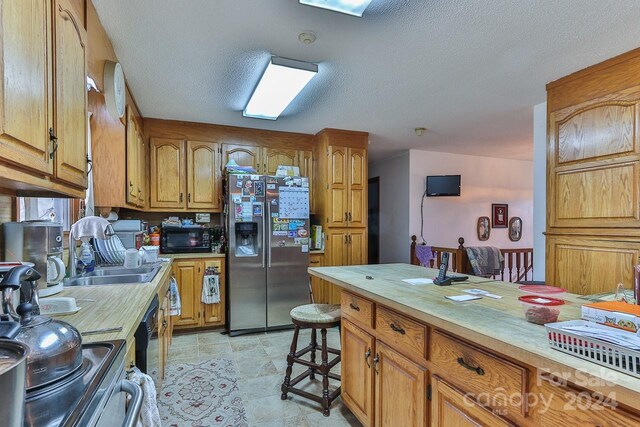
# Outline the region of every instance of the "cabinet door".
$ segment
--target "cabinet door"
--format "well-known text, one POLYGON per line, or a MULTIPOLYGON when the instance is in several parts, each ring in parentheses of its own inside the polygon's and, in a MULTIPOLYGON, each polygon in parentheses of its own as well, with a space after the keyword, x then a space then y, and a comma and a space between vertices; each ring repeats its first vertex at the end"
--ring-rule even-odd
POLYGON ((353 228, 348 230, 348 265, 362 265, 367 264, 367 229, 357 229, 353 228))
POLYGON ((128 204, 139 205, 139 183, 140 179, 139 175, 140 169, 140 150, 138 144, 138 128, 130 109, 127 109, 126 149, 126 180, 127 184, 126 193, 126 200, 128 204))
POLYGON ((50 148, 49 128, 53 125, 52 104, 50 46, 50 2, 39 0, 21 0, 0 2, 0 47, 2 66, 2 85, 0 95, 0 159, 49 175, 53 174, 53 163, 50 159, 50 148))
POLYGON ((217 267, 217 269, 220 273, 219 284, 220 282, 220 292, 221 302, 216 304, 203 304, 203 321, 206 326, 221 325, 225 325, 225 313, 226 281, 224 267, 225 260, 223 258, 208 260, 204 261, 204 270, 209 267, 217 267))
POLYGON ((309 181, 309 195, 310 213, 315 213, 315 207, 313 195, 314 181, 314 171, 313 156, 312 151, 299 151, 299 157, 298 164, 300 168, 300 175, 304 177, 308 177, 309 181))
POLYGON ((209 210, 220 209, 220 187, 221 180, 220 169, 218 163, 218 144, 213 142, 187 141, 186 155, 187 157, 187 208, 209 210))
POLYGON ((174 262, 172 269, 174 275, 177 281, 181 302, 181 315, 175 320, 175 325, 183 327, 188 326, 193 327, 199 324, 201 305, 201 284, 202 280, 197 280, 201 277, 201 262, 194 260, 181 260, 174 262))
POLYGON ((298 166, 299 164, 298 151, 289 149, 265 148, 264 151, 264 157, 263 161, 265 166, 262 173, 269 175, 275 175, 278 165, 289 166, 298 166))
POLYGON ((348 219, 348 206, 347 202, 348 180, 348 176, 347 161, 348 157, 347 148, 343 147, 330 146, 328 153, 329 158, 328 161, 327 182, 328 188, 328 212, 327 225, 330 227, 346 226, 348 219))
POLYGON ((185 156, 184 141, 171 139, 153 138, 150 145, 151 193, 150 207, 155 208, 184 208, 185 204, 184 198, 185 186, 185 156))
MULTIPOLYGON (((328 229, 325 233, 326 238, 325 249, 325 265, 336 266, 348 265, 348 234, 346 229, 328 229)), ((340 304, 341 291, 339 287, 334 285, 327 281, 324 281, 325 285, 324 292, 324 298, 326 303, 335 304, 340 304)))
POLYGON ((463 393, 444 382, 438 376, 432 376, 432 427, 475 427, 485 426, 487 427, 512 426, 514 425, 498 417, 488 410, 474 403, 472 399, 467 399, 463 393))
MULTIPOLYGON (((314 276, 310 276, 311 285, 313 297, 315 303, 322 304, 327 303, 325 300, 325 286, 324 281, 314 276)), ((319 267, 323 265, 323 256, 320 254, 310 254, 309 259, 309 267, 319 267)))
POLYGON ((373 426, 374 372, 372 365, 375 352, 373 337, 343 318, 342 322, 341 343, 341 396, 345 406, 351 410, 365 427, 373 426))
POLYGON ((347 204, 349 226, 360 227, 365 227, 367 224, 367 166, 366 149, 361 149, 349 148, 348 153, 349 171, 347 204))
POLYGON ((73 7, 70 0, 55 0, 54 5, 54 36, 55 64, 54 75, 56 84, 55 99, 55 132, 58 139, 58 145, 55 157, 55 174, 57 179, 78 187, 87 188, 87 127, 88 117, 87 113, 86 68, 86 32, 73 7))
POLYGON ((142 134, 138 128, 137 138, 138 156, 139 169, 138 170, 138 206, 145 207, 146 203, 146 187, 148 179, 147 178, 147 167, 146 163, 147 153, 147 148, 142 134))
POLYGON ((411 426, 416 427, 427 427, 427 370, 409 360, 381 342, 376 341, 376 356, 378 360, 374 365, 376 371, 375 382, 375 425, 379 427, 411 426))
POLYGON ((261 151, 260 147, 244 145, 222 144, 222 159, 221 168, 222 170, 230 159, 235 160, 238 165, 245 166, 250 166, 256 169, 257 173, 262 173, 263 169, 261 155, 260 156, 261 151))

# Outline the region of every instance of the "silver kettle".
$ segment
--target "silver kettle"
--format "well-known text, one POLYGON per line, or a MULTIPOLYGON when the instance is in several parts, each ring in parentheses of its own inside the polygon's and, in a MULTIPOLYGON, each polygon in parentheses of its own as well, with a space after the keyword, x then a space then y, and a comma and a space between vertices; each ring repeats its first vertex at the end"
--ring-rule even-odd
MULTIPOLYGON (((82 341, 80 333, 69 323, 57 320, 44 316, 32 316, 34 305, 30 302, 21 303, 14 311, 12 300, 12 292, 20 288, 22 282, 31 282, 32 285, 41 277, 39 273, 29 266, 19 266, 12 269, 5 275, 0 283, 0 290, 2 294, 2 316, 12 318, 21 323, 21 329, 15 339, 29 347, 29 352, 27 356, 27 371, 26 386, 27 390, 54 382, 74 372, 82 366, 82 341)), ((31 299, 37 294, 32 286, 31 299)))

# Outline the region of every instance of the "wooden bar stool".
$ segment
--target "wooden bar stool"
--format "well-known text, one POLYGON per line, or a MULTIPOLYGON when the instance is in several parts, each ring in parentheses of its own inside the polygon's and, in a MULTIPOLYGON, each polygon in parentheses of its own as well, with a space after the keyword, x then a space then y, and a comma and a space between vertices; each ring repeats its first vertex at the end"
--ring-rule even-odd
POLYGON ((289 392, 317 402, 323 406, 323 416, 329 416, 331 403, 339 396, 341 391, 340 387, 329 394, 329 378, 340 381, 340 375, 329 372, 333 367, 341 361, 340 350, 328 347, 327 342, 327 329, 340 325, 341 314, 339 305, 321 304, 308 304, 294 308, 291 312, 292 321, 295 327, 290 351, 287 357, 287 367, 285 377, 281 389, 282 393, 281 399, 286 401, 289 392), (313 380, 317 372, 322 376, 322 383, 323 387, 322 396, 313 395, 294 386, 306 378, 313 380), (300 329, 311 328, 311 343, 303 349, 297 352, 297 343, 300 329), (291 380, 292 369, 294 362, 308 367, 303 373, 291 380), (316 352, 319 348, 321 352, 321 364, 316 364, 316 352), (316 332, 319 328, 321 332, 321 346, 318 345, 316 332), (300 358, 311 351, 309 362, 300 358), (328 353, 336 354, 335 358, 329 362, 328 353))

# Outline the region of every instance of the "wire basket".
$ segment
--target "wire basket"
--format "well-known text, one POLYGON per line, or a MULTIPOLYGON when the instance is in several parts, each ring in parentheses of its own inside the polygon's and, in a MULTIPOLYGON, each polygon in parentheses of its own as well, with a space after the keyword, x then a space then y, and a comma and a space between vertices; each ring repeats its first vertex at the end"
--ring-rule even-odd
POLYGON ((611 327, 582 320, 575 320, 546 324, 550 346, 554 349, 595 363, 635 377, 640 378, 640 352, 593 338, 585 337, 562 329, 563 326, 588 326, 605 331, 611 327))
POLYGON ((120 266, 124 264, 125 255, 126 249, 117 235, 111 237, 110 241, 93 239, 93 244, 96 263, 97 266, 120 266))

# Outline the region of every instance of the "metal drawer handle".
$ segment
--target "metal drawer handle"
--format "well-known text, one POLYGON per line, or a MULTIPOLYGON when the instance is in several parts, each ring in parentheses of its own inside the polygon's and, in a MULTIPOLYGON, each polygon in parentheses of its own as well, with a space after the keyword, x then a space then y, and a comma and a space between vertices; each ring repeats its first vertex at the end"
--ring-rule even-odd
POLYGON ((348 220, 351 222, 352 221, 352 217, 351 212, 348 212, 348 220))
POLYGON ((58 148, 58 139, 54 132, 53 128, 49 128, 49 134, 50 142, 52 142, 53 146, 52 150, 49 154, 50 159, 53 159, 56 152, 58 148))
POLYGON ((469 365, 462 357, 458 357, 457 360, 458 364, 467 369, 475 372, 479 375, 484 375, 485 371, 480 367, 475 367, 471 365, 469 365))
POLYGON ((347 222, 348 220, 348 214, 349 213, 345 212, 345 220, 343 221, 347 222))
POLYGON ((405 335, 406 332, 405 331, 403 328, 397 326, 393 323, 391 323, 390 326, 391 329, 396 332, 402 334, 400 335, 405 335))
POLYGON ((379 372, 377 366, 379 362, 379 355, 377 352, 373 360, 374 365, 374 369, 377 375, 379 372))
POLYGON ((367 348, 369 349, 365 352, 365 360, 367 364, 368 367, 371 368, 371 366, 368 360, 371 355, 371 348, 367 348))
POLYGON ((321 262, 317 261, 310 261, 310 264, 318 264, 321 262))
POLYGON ((360 307, 357 306, 352 303, 349 304, 349 305, 351 309, 352 309, 359 312, 360 311, 360 307))

